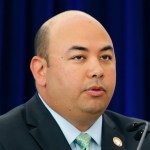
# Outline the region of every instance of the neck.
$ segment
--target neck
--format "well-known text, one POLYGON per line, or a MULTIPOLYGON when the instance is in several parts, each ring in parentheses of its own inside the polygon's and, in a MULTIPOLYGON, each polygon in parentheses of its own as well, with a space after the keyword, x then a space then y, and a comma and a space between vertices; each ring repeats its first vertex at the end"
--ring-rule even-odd
POLYGON ((84 115, 80 116, 82 115, 79 116, 81 117, 75 116, 74 117, 70 115, 71 116, 63 117, 67 120, 79 130, 82 132, 84 132, 88 130, 95 122, 100 116, 101 115, 92 116, 94 115, 89 114, 87 115, 82 116, 84 115))

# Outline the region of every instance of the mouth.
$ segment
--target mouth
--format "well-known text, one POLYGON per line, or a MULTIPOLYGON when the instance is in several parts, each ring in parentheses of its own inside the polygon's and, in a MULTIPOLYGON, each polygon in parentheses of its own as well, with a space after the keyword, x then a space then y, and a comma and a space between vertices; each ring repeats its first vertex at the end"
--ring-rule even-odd
POLYGON ((98 97, 104 95, 106 91, 102 86, 91 86, 93 87, 88 87, 90 88, 86 89, 87 94, 91 96, 98 97))

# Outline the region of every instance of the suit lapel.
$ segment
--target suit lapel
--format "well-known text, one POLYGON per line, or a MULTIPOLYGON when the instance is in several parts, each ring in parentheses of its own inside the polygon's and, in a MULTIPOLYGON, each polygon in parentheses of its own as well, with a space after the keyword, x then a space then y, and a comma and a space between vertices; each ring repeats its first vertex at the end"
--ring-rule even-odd
POLYGON ((69 145, 60 129, 57 124, 54 123, 54 124, 48 120, 45 120, 42 124, 38 125, 39 126, 31 130, 30 131, 30 132, 33 137, 37 142, 43 150, 54 150, 52 149, 56 150, 60 150, 64 149, 67 150, 71 150, 69 145), (53 126, 54 125, 56 126, 53 126))
POLYGON ((26 104, 26 119, 27 123, 30 128, 29 132, 35 140, 42 150, 60 150, 64 149, 67 150, 71 150, 71 149, 67 141, 58 125, 47 109, 45 107, 37 95, 36 95, 27 103, 26 104))
POLYGON ((104 113, 103 118, 102 134, 102 150, 125 150, 125 145, 124 136, 117 130, 115 125, 111 119, 105 114, 104 113), (119 146, 119 144, 121 144, 122 142, 122 146, 119 146))

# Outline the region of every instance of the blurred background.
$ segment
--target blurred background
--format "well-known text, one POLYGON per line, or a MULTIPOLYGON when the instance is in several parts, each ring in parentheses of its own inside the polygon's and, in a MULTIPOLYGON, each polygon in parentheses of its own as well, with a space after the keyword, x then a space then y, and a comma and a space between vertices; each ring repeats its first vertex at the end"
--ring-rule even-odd
POLYGON ((34 36, 39 28, 46 20, 59 13, 66 10, 81 10, 90 14, 102 23, 111 36, 114 43, 115 50, 117 61, 117 84, 115 93, 109 107, 112 110, 128 116, 142 118, 150 121, 150 112, 149 114, 150 100, 149 94, 150 86, 150 0, 0 0, 0 115, 19 105, 26 102, 30 98, 33 96, 36 91, 33 78, 29 68, 30 61, 34 53, 34 36))

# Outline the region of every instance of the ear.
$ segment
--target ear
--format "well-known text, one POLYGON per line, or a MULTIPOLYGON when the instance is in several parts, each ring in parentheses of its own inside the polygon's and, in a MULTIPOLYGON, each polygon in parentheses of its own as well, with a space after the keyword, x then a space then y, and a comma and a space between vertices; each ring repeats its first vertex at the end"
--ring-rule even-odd
POLYGON ((46 76, 47 68, 47 64, 46 60, 38 56, 34 56, 31 61, 30 66, 30 68, 35 80, 36 80, 36 84, 41 85, 39 86, 45 87, 46 85, 46 76))

